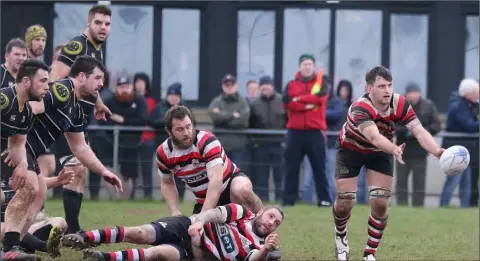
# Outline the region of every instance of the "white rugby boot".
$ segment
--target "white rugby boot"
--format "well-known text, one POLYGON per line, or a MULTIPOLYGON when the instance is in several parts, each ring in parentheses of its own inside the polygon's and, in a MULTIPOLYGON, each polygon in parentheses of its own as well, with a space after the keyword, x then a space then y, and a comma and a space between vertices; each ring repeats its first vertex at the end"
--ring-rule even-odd
MULTIPOLYGON (((337 261, 348 261, 350 255, 348 241, 348 232, 346 232, 346 234, 342 237, 336 235, 335 238, 335 253, 337 261)), ((337 231, 335 227, 335 231, 337 234, 337 231)))
POLYGON ((370 254, 365 257, 363 257, 363 260, 366 261, 376 261, 376 259, 374 255, 370 254))

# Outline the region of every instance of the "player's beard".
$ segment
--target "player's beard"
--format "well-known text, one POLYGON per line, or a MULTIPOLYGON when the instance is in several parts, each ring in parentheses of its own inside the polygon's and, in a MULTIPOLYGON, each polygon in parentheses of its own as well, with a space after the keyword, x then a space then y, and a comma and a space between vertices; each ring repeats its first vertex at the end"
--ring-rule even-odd
POLYGON ((193 144, 193 132, 192 134, 188 141, 184 140, 178 139, 172 134, 171 136, 170 134, 171 139, 175 146, 176 147, 180 149, 186 149, 190 148, 193 144))
POLYGON ((27 93, 29 101, 41 101, 42 99, 43 98, 39 95, 36 95, 33 91, 33 90, 30 86, 27 91, 27 93))
POLYGON ((263 216, 263 212, 261 215, 256 217, 252 222, 252 227, 253 231, 256 235, 260 237, 264 237, 268 235, 267 234, 261 231, 260 228, 260 227, 264 225, 260 223, 259 220, 263 216))

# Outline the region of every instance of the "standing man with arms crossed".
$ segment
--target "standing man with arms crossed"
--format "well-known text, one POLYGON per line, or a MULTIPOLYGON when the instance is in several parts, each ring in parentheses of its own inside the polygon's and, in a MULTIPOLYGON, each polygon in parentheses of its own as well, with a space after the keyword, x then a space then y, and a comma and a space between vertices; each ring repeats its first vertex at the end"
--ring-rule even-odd
POLYGON ((392 76, 390 70, 380 65, 370 70, 366 75, 367 94, 355 101, 348 110, 347 119, 340 134, 335 167, 337 196, 333 208, 333 214, 335 226, 335 252, 337 260, 348 260, 350 255, 347 234, 347 223, 350 217, 355 201, 358 175, 362 166, 366 166, 366 175, 370 198, 371 213, 368 220, 368 239, 363 256, 364 260, 375 260, 376 252, 386 226, 388 217, 388 199, 392 196, 393 156, 395 156, 400 164, 404 164, 402 157, 405 144, 398 146, 393 143, 396 123, 405 125, 425 150, 439 158, 444 151, 435 141, 431 135, 421 124, 407 99, 399 94, 393 93, 392 84, 392 76))
MULTIPOLYGON (((62 50, 56 61, 53 62, 50 76, 52 80, 59 80, 68 76, 72 65, 76 58, 81 55, 87 55, 97 59, 104 65, 104 55, 102 49, 102 45, 110 34, 111 12, 110 8, 104 5, 95 5, 89 10, 87 27, 82 35, 73 38, 62 50)), ((73 170, 76 174, 76 179, 69 185, 63 187, 63 198, 65 214, 69 233, 74 233, 81 230, 79 222, 79 215, 84 192, 86 173, 86 169, 70 150, 66 140, 63 136, 56 143, 56 152, 60 162, 64 167, 73 170)), ((86 126, 91 114, 95 113, 96 118, 106 120, 105 114, 111 114, 109 110, 103 103, 98 92, 80 99, 79 100, 85 114, 86 126)))
POLYGON ((11 200, 6 209, 5 214, 4 240, 2 258, 4 260, 36 260, 37 256, 28 254, 20 250, 20 242, 30 226, 29 221, 29 210, 34 203, 41 185, 45 186, 43 178, 39 176, 40 172, 33 156, 26 151, 26 134, 32 126, 34 121, 34 114, 28 101, 33 100, 41 101, 48 91, 48 66, 42 62, 30 59, 22 63, 18 70, 14 86, 0 89, 1 128, 1 171, 2 179, 15 191, 15 195, 11 200), (9 155, 13 164, 7 164, 9 155))

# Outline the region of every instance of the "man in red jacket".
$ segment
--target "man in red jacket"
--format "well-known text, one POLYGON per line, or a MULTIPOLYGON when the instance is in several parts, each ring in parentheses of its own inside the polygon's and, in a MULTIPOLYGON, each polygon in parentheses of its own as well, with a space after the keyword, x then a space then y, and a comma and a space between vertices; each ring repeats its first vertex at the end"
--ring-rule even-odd
POLYGON ((307 155, 312 166, 315 182, 318 202, 325 201, 332 202, 328 193, 328 182, 325 173, 326 156, 325 149, 325 137, 323 131, 327 130, 326 119, 326 109, 329 92, 331 85, 327 77, 323 75, 321 70, 317 75, 315 72, 315 58, 311 55, 305 54, 300 56, 299 63, 299 70, 294 80, 290 81, 285 88, 283 99, 285 109, 287 110, 288 116, 286 142, 285 161, 286 173, 284 182, 283 201, 284 206, 293 206, 298 197, 299 177, 300 166, 305 155, 307 155))

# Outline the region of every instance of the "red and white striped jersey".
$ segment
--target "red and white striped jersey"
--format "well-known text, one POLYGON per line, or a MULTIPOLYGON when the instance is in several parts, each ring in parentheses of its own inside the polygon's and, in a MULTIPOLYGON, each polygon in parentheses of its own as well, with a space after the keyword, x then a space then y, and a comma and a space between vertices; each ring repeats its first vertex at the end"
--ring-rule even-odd
POLYGON ((249 210, 238 204, 231 203, 227 205, 217 207, 222 212, 223 218, 223 223, 209 223, 204 226, 204 233, 202 237, 202 242, 205 248, 219 259, 224 261, 237 260, 248 260, 248 257, 255 251, 261 249, 264 243, 265 239, 256 235, 253 230, 253 222, 255 215, 249 210))
POLYGON ((347 116, 347 120, 341 131, 339 140, 341 147, 363 153, 369 153, 381 151, 370 143, 367 138, 362 135, 362 130, 367 127, 374 124, 378 127, 380 133, 392 142, 395 134, 395 127, 396 123, 404 124, 410 130, 420 124, 420 123, 413 109, 408 101, 404 96, 394 93, 391 100, 389 108, 386 112, 379 112, 374 106, 367 93, 353 102, 348 111, 347 116))
POLYGON ((193 144, 190 148, 182 150, 175 148, 171 139, 169 138, 162 143, 157 149, 156 154, 158 170, 160 176, 174 175, 182 180, 192 191, 196 197, 196 201, 203 204, 206 196, 209 181, 207 175, 207 169, 222 163, 223 171, 223 184, 222 191, 226 188, 232 176, 240 171, 232 161, 227 156, 221 144, 213 134, 207 131, 196 130, 196 137, 193 144))

